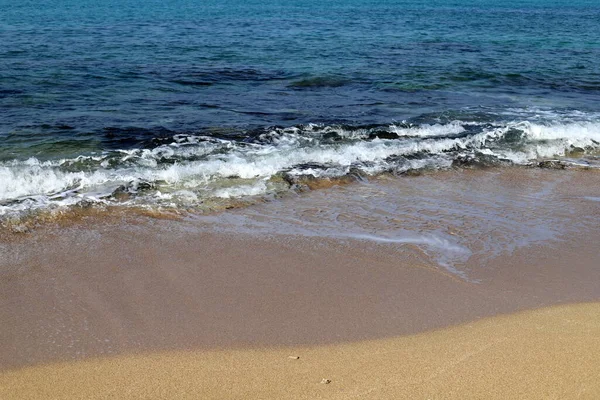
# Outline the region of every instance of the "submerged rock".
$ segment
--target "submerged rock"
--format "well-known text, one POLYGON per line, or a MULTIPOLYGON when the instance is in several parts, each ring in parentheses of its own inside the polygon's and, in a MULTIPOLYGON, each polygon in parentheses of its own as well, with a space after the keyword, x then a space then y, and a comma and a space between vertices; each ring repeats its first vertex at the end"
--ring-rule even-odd
POLYGON ((538 166, 539 168, 550 169, 566 169, 567 165, 563 162, 559 160, 546 160, 538 162, 538 166))

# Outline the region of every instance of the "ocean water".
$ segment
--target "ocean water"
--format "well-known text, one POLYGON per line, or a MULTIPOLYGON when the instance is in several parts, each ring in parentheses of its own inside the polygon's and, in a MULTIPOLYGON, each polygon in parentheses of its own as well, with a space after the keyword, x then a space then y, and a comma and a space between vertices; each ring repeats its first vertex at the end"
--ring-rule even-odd
POLYGON ((78 0, 18 1, 0 0, 0 218, 10 218, 77 205, 113 205, 167 208, 209 208, 230 200, 274 196, 301 188, 306 180, 369 176, 384 173, 399 175, 412 171, 516 164, 535 165, 549 158, 596 168, 600 137, 600 3, 591 0, 559 1, 548 0, 362 1, 292 1, 140 0, 104 1, 78 0))

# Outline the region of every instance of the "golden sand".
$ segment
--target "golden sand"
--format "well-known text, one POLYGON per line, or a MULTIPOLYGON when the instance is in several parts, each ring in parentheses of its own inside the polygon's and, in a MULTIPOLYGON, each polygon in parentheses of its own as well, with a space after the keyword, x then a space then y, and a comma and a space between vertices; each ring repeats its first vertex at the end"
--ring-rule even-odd
POLYGON ((380 340, 316 347, 177 352, 124 356, 32 367, 0 374, 0 398, 5 399, 321 399, 413 399, 543 399, 600 398, 600 302, 560 306, 489 318, 464 325, 416 335, 380 340))

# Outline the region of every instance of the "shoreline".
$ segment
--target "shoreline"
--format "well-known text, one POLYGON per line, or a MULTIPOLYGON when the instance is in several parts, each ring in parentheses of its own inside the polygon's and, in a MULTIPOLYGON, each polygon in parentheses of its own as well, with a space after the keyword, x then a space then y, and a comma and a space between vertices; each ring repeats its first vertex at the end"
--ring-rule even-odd
MULTIPOLYGON (((600 175, 594 171, 569 171, 508 169, 450 171, 395 180, 384 177, 362 184, 338 186, 300 196, 228 211, 221 214, 171 220, 136 216, 84 217, 71 224, 46 227, 0 243, 0 333, 6 340, 0 350, 0 375, 7 376, 25 371, 41 371, 49 365, 79 365, 86 360, 141 359, 146 354, 211 354, 217 351, 251 353, 266 348, 291 348, 370 347, 366 343, 403 340, 486 320, 556 305, 600 301, 597 237, 600 231, 595 222, 600 213, 600 175)), ((582 319, 575 321, 565 337, 574 337, 582 319)), ((257 383, 258 394, 271 388, 257 383)))
POLYGON ((385 172, 373 175, 357 174, 350 174, 337 177, 326 177, 316 178, 309 176, 302 176, 290 181, 280 177, 271 178, 276 181, 282 181, 289 185, 288 190, 276 194, 250 195, 246 197, 212 198, 195 206, 182 204, 182 208, 172 206, 164 207, 140 204, 91 202, 87 205, 76 205, 45 209, 33 209, 30 214, 4 214, 0 220, 0 242, 14 240, 15 237, 31 235, 41 230, 62 228, 83 223, 90 219, 94 221, 142 220, 146 218, 154 219, 181 220, 196 216, 219 216, 232 210, 244 210, 278 201, 287 201, 313 193, 338 187, 355 186, 371 180, 375 181, 418 178, 461 173, 487 173, 491 172, 532 174, 561 171, 565 173, 596 173, 600 170, 592 159, 586 161, 588 165, 569 159, 548 159, 533 163, 521 165, 463 166, 429 170, 415 170, 396 175, 385 172))
POLYGON ((252 398, 327 399, 416 397, 421 398, 527 398, 532 399, 555 398, 595 398, 600 392, 600 302, 558 306, 493 317, 461 325, 415 335, 368 341, 324 346, 176 352, 141 354, 37 366, 0 373, 0 395, 6 399, 37 398, 69 399, 74 398, 103 399, 117 394, 131 398, 198 398, 215 399, 252 398))

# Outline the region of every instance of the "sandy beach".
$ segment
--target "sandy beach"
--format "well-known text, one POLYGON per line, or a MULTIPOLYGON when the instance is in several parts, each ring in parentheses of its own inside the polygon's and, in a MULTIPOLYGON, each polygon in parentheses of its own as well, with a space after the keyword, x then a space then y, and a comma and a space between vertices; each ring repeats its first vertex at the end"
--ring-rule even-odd
POLYGON ((3 241, 0 281, 0 397, 9 399, 48 398, 596 398, 599 392, 600 280, 597 219, 600 176, 593 171, 504 170, 458 171, 398 179, 351 185, 311 192, 292 201, 286 199, 210 216, 171 221, 138 217, 91 217, 66 226, 49 226, 3 241), (403 231, 383 229, 391 223, 390 209, 366 209, 374 204, 374 192, 384 205, 397 204, 394 214, 403 231), (334 210, 338 197, 350 190, 360 193, 365 202, 346 202, 345 214, 334 210), (328 231, 294 232, 290 221, 304 229, 327 226, 328 216, 314 210, 336 211, 335 223, 328 231), (471 249, 467 261, 455 257, 451 266, 444 264, 443 254, 465 248, 471 249), (427 201, 450 199, 457 209, 426 210, 427 201), (378 235, 375 240, 361 232, 367 227, 378 235), (393 239, 399 231, 411 241, 393 239), (375 217, 366 222, 362 212, 375 217), (332 234, 342 230, 343 239, 332 234))
POLYGON ((181 399, 233 399, 237 398, 268 399, 386 399, 409 398, 463 399, 468 398, 507 399, 563 399, 567 398, 594 399, 600 395, 600 303, 591 303, 541 309, 512 315, 491 318, 460 326, 412 336, 339 345, 246 350, 176 352, 117 357, 33 367, 0 375, 0 394, 4 400, 29 398, 66 399, 78 398, 95 399, 119 398, 146 399, 174 398, 181 399))
POLYGON ((12 1, 0 2, 0 400, 172 399, 257 400, 313 399, 600 400, 600 0, 294 1, 203 0, 193 1, 90 0, 12 1))

